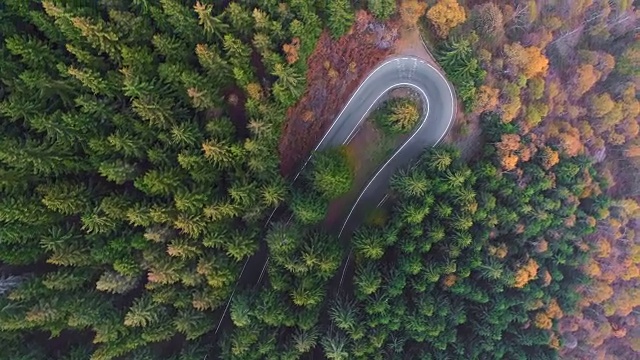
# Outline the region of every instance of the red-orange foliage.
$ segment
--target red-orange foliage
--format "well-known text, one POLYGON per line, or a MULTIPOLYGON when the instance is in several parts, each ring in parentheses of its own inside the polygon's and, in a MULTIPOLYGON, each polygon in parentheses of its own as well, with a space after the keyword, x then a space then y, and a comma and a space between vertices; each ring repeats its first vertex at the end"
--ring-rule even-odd
POLYGON ((572 93, 575 98, 579 98, 591 89, 601 77, 601 73, 591 64, 584 64, 579 67, 576 71, 576 75, 572 82, 573 86, 572 89, 573 89, 572 93))
POLYGON ((442 283, 444 287, 448 288, 454 285, 458 279, 456 275, 452 274, 447 274, 449 275, 445 276, 442 283))
POLYGON ((634 234, 637 230, 637 220, 640 216, 640 206, 636 200, 626 199, 615 203, 608 218, 597 226, 601 230, 590 238, 594 251, 594 258, 589 260, 583 271, 594 278, 591 284, 585 286, 581 291, 582 298, 581 305, 584 309, 582 313, 563 319, 560 329, 563 333, 576 337, 580 345, 574 349, 564 349, 563 351, 569 358, 583 358, 588 353, 597 352, 606 359, 612 358, 612 349, 624 354, 629 354, 640 342, 640 335, 637 330, 637 322, 632 312, 640 306, 640 246, 637 242, 639 238, 634 234))
POLYGON ((298 53, 300 45, 300 40, 298 37, 294 37, 291 42, 291 43, 283 45, 283 50, 286 56, 286 59, 288 64, 292 64, 296 62, 299 58, 299 57, 298 53))
POLYGON ((403 26, 407 28, 414 28, 417 24, 420 18, 420 17, 424 15, 427 8, 426 2, 415 0, 402 0, 400 5, 399 12, 401 20, 403 26))
POLYGON ((397 36, 397 24, 393 22, 379 23, 362 11, 358 17, 353 31, 337 40, 333 40, 327 32, 323 33, 308 61, 307 82, 308 86, 301 100, 293 107, 288 110, 279 148, 281 156, 281 172, 286 175, 291 173, 309 153, 355 89, 368 72, 390 53, 393 44, 397 36), (336 74, 334 81, 329 75, 332 69, 336 74), (330 65, 329 71, 325 67, 325 62, 330 65), (356 65, 354 69, 352 63, 356 65))

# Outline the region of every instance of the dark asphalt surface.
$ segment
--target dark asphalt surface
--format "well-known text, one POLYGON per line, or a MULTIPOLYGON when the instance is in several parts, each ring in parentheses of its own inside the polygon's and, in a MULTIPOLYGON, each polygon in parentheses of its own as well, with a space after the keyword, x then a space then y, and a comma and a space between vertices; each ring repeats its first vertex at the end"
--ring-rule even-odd
MULTIPOLYGON (((315 151, 342 145, 350 141, 370 111, 374 109, 379 101, 384 100, 384 95, 394 88, 403 87, 412 87, 423 99, 423 117, 412 134, 376 172, 366 185, 349 211, 339 232, 341 239, 347 238, 368 212, 376 207, 385 197, 391 176, 400 168, 407 166, 423 152, 425 148, 434 146, 442 140, 452 125, 456 110, 456 101, 453 89, 441 73, 425 61, 415 57, 406 56, 389 59, 379 66, 363 81, 314 150, 315 151)), ((268 262, 266 247, 261 243, 261 250, 245 262, 238 284, 249 283, 260 282, 268 262)), ((217 332, 226 316, 231 299, 229 299, 217 327, 217 332)), ((306 161, 303 167, 309 162, 311 155, 306 161)), ((301 174, 301 169, 293 181, 301 174)))

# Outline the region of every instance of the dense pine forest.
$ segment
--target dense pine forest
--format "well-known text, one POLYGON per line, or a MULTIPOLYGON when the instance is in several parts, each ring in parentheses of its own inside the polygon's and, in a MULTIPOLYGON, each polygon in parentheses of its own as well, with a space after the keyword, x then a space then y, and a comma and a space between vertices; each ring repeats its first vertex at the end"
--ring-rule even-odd
MULTIPOLYGON (((286 110, 303 92, 306 60, 322 31, 321 8, 311 1, 243 3, 160 1, 103 1, 99 2, 14 0, 0 4, 0 59, 2 135, 0 143, 2 189, 0 257, 2 262, 2 359, 86 358, 101 359, 143 356, 163 342, 171 352, 181 353, 176 344, 186 344, 182 358, 200 358, 197 340, 215 327, 217 310, 227 301, 244 259, 257 250, 265 217, 289 196, 286 183, 278 172, 277 145, 286 110)), ((330 27, 343 28, 345 23, 337 20, 330 27)))
POLYGON ((611 202, 601 191, 601 181, 587 157, 567 158, 533 138, 517 136, 518 127, 503 123, 498 114, 486 113, 484 120, 489 143, 475 165, 466 164, 455 149, 443 148, 427 151, 413 168, 399 173, 392 180, 392 205, 356 231, 352 239, 356 269, 352 280, 328 289, 325 280, 338 272, 340 245, 337 238, 302 228, 298 222, 273 224, 266 238, 274 265, 269 267, 267 286, 240 294, 232 304, 231 317, 236 328, 222 343, 222 359, 296 359, 318 346, 327 359, 490 359, 554 359, 562 339, 553 323, 564 314, 574 312, 580 297, 575 288, 589 280, 579 270, 587 258, 589 246, 580 239, 593 231, 611 202), (505 160, 517 152, 530 154, 509 172, 505 160))
MULTIPOLYGON (((0 0, 0 359, 30 360, 375 359, 635 359, 640 350, 638 278, 640 274, 638 151, 640 66, 637 27, 640 15, 630 1, 571 1, 265 0, 225 1, 202 0, 0 0), (349 92, 376 62, 397 50, 391 45, 417 30, 456 89, 462 106, 451 144, 425 150, 415 164, 393 176, 387 198, 353 233, 339 238, 328 219, 341 196, 357 190, 353 158, 344 146, 315 153, 294 182, 293 174, 349 92), (264 269, 245 269, 249 258, 266 258, 264 269), (260 281, 241 282, 244 271, 260 275, 260 281), (470 152, 460 141, 478 144, 470 152)), ((395 99, 376 111, 373 121, 392 137, 410 132, 418 120, 419 107, 406 99, 395 99)))

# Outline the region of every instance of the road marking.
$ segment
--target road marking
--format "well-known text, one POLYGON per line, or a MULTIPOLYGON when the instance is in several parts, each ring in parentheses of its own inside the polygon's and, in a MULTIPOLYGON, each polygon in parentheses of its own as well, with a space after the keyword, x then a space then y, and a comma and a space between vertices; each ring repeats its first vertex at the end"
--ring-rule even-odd
POLYGON ((383 164, 369 181, 356 200, 347 216, 338 235, 339 238, 341 236, 353 212, 364 194, 377 177, 395 157, 395 156, 403 150, 413 139, 427 122, 430 108, 430 103, 426 94, 422 89, 412 84, 408 84, 411 86, 416 88, 421 93, 423 97, 426 101, 427 110, 420 124, 416 130, 412 134, 384 164, 383 164))
POLYGON ((351 143, 351 142, 355 137, 362 129, 363 128, 359 127, 358 128, 355 133, 352 132, 353 135, 350 134, 350 136, 347 140, 343 142, 343 145, 347 145, 351 143))
MULTIPOLYGON (((306 160, 303 165, 294 178, 294 182, 298 178, 300 174, 304 169, 312 157, 314 152, 321 146, 325 139, 330 133, 333 128, 337 123, 337 121, 342 115, 349 105, 355 98, 358 93, 361 89, 366 83, 368 79, 372 77, 376 72, 383 68, 390 63, 395 62, 402 64, 401 60, 408 60, 415 59, 415 57, 395 57, 388 60, 383 63, 374 69, 360 84, 357 89, 356 89, 347 103, 342 109, 329 128, 325 133, 317 145, 306 160)), ((432 65, 426 64, 427 65, 437 72, 437 68, 436 70, 432 65)))
POLYGON ((380 207, 388 198, 389 196, 389 194, 385 194, 385 195, 381 201, 377 204, 376 208, 380 207))
POLYGON ((352 250, 350 250, 347 260, 345 262, 339 284, 338 288, 338 292, 339 291, 343 283, 344 278, 346 271, 346 269, 350 260, 352 254, 352 250))
MULTIPOLYGON (((360 194, 346 218, 338 236, 341 236, 355 208, 368 188, 380 173, 398 153, 400 153, 405 146, 409 143, 418 132, 425 124, 428 116, 428 110, 427 115, 411 136, 385 163, 368 182, 368 183, 360 194)), ((437 141, 433 145, 432 147, 440 143, 440 142, 448 132, 452 124, 452 121, 457 108, 457 103, 453 94, 453 90, 444 76, 430 64, 426 63, 425 64, 436 72, 446 84, 449 91, 452 103, 452 112, 446 129, 437 141)), ((428 99, 423 90, 419 88, 420 92, 428 99)), ((427 99, 427 107, 429 107, 429 102, 427 99)))
POLYGON ((270 259, 270 256, 268 256, 263 267, 258 280, 256 283, 256 286, 260 283, 262 279, 268 264, 270 259))
MULTIPOLYGON (((226 313, 232 300, 236 290, 239 282, 236 282, 236 283, 223 312, 223 313, 214 333, 216 335, 226 315, 226 313)), ((245 261, 245 263, 238 278, 240 279, 249 261, 250 257, 245 261)))

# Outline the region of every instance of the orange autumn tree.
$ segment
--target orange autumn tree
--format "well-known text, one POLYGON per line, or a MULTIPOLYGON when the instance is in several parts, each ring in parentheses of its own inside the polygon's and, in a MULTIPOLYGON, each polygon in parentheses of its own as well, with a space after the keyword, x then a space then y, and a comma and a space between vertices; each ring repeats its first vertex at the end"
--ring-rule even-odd
POLYGON ((560 158, 559 156, 559 152, 554 150, 549 147, 545 147, 542 151, 542 163, 543 167, 547 170, 551 168, 558 163, 560 158))
POLYGON ((481 85, 478 92, 476 99, 476 112, 489 111, 493 110, 498 106, 499 100, 500 90, 496 88, 485 85, 481 85))
POLYGON ((594 66, 590 64, 583 64, 578 67, 575 73, 574 77, 571 81, 571 94, 575 99, 582 97, 586 93, 599 81, 601 77, 601 73, 594 66))
POLYGON ((533 259, 529 259, 525 265, 524 265, 516 271, 514 280, 513 287, 518 288, 522 288, 533 279, 536 278, 539 267, 538 263, 533 259))
POLYGON ((424 15, 427 8, 427 4, 425 2, 416 0, 402 0, 399 11, 400 17, 404 27, 408 29, 412 29, 416 27, 420 17, 424 15))
POLYGON ((286 55, 286 59, 288 64, 292 64, 296 62, 299 58, 299 54, 298 54, 300 46, 300 38, 296 37, 294 37, 291 42, 292 43, 284 44, 283 46, 283 50, 286 55))
POLYGON ((515 134, 503 134, 501 137, 501 141, 496 144, 496 148, 498 152, 500 163, 502 167, 505 171, 509 171, 514 170, 519 160, 519 158, 515 152, 521 148, 521 139, 519 135, 515 134))
POLYGON ((448 35, 451 29, 466 21, 466 13, 464 8, 454 0, 439 0, 427 13, 427 17, 434 27, 438 36, 445 39, 448 35))
POLYGON ((563 319, 560 326, 563 338, 574 337, 579 345, 574 348, 562 350, 563 357, 574 359, 588 358, 589 354, 596 352, 600 353, 603 359, 614 359, 614 353, 628 353, 640 350, 635 344, 640 344, 640 334, 635 330, 637 319, 633 314, 640 306, 640 243, 633 222, 640 217, 640 206, 635 199, 629 198, 613 202, 607 214, 608 218, 598 224, 598 231, 588 239, 592 247, 592 256, 581 270, 592 278, 590 283, 584 285, 580 290, 580 304, 582 311, 563 319))
POLYGON ((542 49, 535 46, 524 47, 518 42, 504 45, 503 52, 504 52, 506 65, 510 68, 517 74, 522 74, 527 80, 539 75, 545 75, 549 67, 549 59, 542 53, 542 49))

